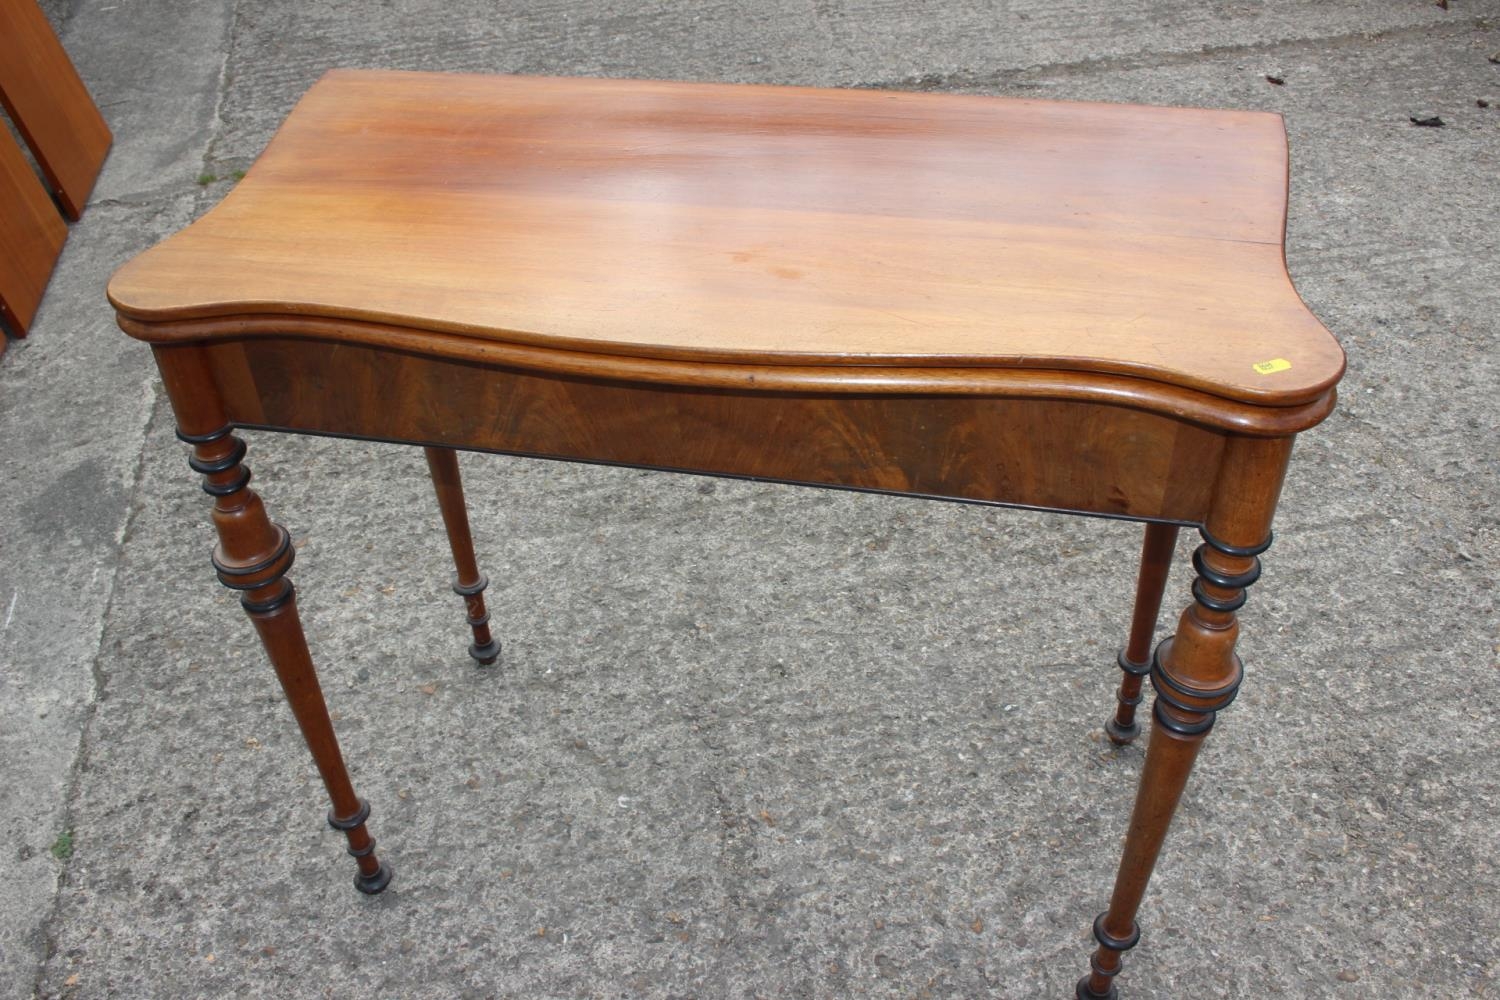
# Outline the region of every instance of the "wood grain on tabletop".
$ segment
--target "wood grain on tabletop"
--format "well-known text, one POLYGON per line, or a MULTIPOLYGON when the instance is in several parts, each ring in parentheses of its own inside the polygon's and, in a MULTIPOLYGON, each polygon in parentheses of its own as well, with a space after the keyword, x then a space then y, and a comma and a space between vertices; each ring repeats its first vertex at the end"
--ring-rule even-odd
POLYGON ((1288 151, 1280 118, 1269 114, 870 91, 334 70, 304 97, 247 177, 206 217, 121 269, 109 286, 121 314, 147 323, 234 316, 313 315, 605 354, 766 364, 1019 367, 1124 373, 1256 403, 1287 406, 1323 396, 1342 372, 1343 352, 1294 292, 1282 256, 1288 151))

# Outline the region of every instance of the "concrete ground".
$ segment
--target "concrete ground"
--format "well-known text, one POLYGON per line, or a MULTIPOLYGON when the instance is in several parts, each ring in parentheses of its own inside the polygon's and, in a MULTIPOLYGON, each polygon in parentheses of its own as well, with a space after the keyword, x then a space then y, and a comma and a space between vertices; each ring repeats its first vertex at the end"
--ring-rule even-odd
MULTIPOLYGON (((207 505, 184 461, 146 349, 117 331, 102 291, 112 269, 217 201, 251 162, 293 102, 327 67, 343 65, 868 86, 1280 110, 1293 151, 1288 260, 1300 291, 1350 354, 1339 410, 1299 443, 1266 569, 1243 614, 1247 685, 1206 746, 1140 918, 1145 933, 1120 982, 1126 997, 1500 997, 1500 757, 1497 319, 1500 315, 1500 4, 1494 2, 1202 0, 641 2, 54 0, 47 7, 117 138, 84 220, 75 225, 34 332, 0 358, 0 997, 1064 997, 1087 964, 1089 922, 1104 903, 1142 752, 1102 743, 1139 531, 1120 523, 480 456, 463 463, 506 664, 487 672, 469 664, 439 521, 414 449, 251 434, 249 462, 272 512, 296 537, 304 620, 373 828, 398 876, 383 897, 360 898, 303 747, 245 618, 210 573, 207 505)), ((1187 600, 1186 540, 1168 603, 1187 600)))

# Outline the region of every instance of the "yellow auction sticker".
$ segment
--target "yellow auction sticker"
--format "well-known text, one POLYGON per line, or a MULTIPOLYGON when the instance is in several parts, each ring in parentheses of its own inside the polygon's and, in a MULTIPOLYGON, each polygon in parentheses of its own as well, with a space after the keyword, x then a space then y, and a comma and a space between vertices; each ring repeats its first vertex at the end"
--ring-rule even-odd
POLYGON ((1254 364, 1253 367, 1259 374, 1266 375, 1288 370, 1292 367, 1291 363, 1285 359, 1280 358, 1276 358, 1254 364))

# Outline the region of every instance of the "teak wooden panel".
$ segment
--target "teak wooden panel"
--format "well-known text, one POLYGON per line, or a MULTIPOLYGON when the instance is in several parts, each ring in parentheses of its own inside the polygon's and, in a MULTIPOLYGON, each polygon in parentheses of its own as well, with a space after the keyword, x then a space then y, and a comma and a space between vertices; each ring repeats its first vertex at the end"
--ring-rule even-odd
POLYGON ((0 128, 0 320, 17 335, 24 336, 30 327, 56 261, 67 237, 67 227, 21 150, 7 130, 0 128))
POLYGON ((528 373, 361 347, 301 341, 217 344, 208 355, 230 418, 236 423, 607 463, 1193 523, 1203 520, 1223 435, 1150 413, 1090 403, 924 395, 874 396, 704 391, 528 373), (1055 459, 1064 450, 1078 458, 1065 462, 1055 459))
POLYGON ((800 365, 1026 368, 1120 374, 1269 407, 1308 403, 1326 395, 1343 369, 1341 350, 1293 291, 1282 257, 1287 155, 1282 121, 1270 114, 920 94, 627 81, 333 71, 303 98, 244 181, 200 221, 124 266, 109 287, 118 311, 145 324, 226 317, 327 318, 457 334, 476 340, 662 359, 800 365))
POLYGON ((33 0, 0 0, 0 101, 26 141, 68 217, 79 219, 112 141, 112 134, 43 12, 33 0))

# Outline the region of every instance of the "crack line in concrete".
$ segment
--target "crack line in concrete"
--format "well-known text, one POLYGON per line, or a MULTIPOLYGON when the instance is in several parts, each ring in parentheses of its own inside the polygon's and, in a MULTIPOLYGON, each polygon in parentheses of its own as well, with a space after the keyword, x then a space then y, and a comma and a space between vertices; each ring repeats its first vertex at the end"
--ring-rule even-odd
MULTIPOLYGON (((118 582, 125 563, 125 547, 137 518, 144 507, 140 500, 145 470, 149 430, 155 423, 164 399, 158 380, 151 380, 150 389, 154 398, 146 410, 141 447, 136 459, 127 496, 127 512, 119 533, 90 667, 92 682, 88 700, 84 706, 77 749, 69 770, 62 814, 61 831, 71 831, 74 827, 76 810, 84 774, 93 749, 94 723, 108 680, 104 667, 104 642, 113 614, 118 582)), ((33 978, 31 994, 34 1000, 41 997, 48 966, 58 952, 58 926, 62 916, 62 894, 72 868, 70 855, 60 863, 48 912, 40 925, 42 953, 33 978)), ((223 125, 222 111, 227 95, 229 65, 240 20, 242 0, 235 0, 231 10, 222 60, 216 84, 216 99, 211 121, 211 135, 204 148, 203 162, 205 166, 223 125)), ((163 211, 168 210, 185 195, 181 193, 161 198, 163 211)), ((147 207, 158 199, 148 198, 133 207, 147 207)), ((195 200, 203 197, 202 191, 186 193, 188 197, 195 200)), ((114 201, 129 205, 124 199, 101 199, 101 204, 114 201)), ((189 208, 189 220, 196 214, 196 208, 189 208)))
POLYGON ((1476 17, 1447 24, 1425 24, 1401 26, 1373 32, 1357 32, 1321 37, 1290 38, 1251 43, 1206 46, 1190 51, 1162 52, 1142 51, 1130 54, 998 69, 982 72, 967 70, 911 76, 892 80, 855 82, 844 85, 856 89, 935 91, 962 88, 996 87, 1030 78, 1077 75, 1186 65, 1203 60, 1238 54, 1253 55, 1277 51, 1326 51, 1330 48, 1379 42, 1424 34, 1459 34, 1473 30, 1486 30, 1490 24, 1489 18, 1476 17))
MULTIPOLYGON (((81 722, 78 746, 68 773, 68 785, 61 817, 61 832, 71 832, 75 825, 75 808, 80 795, 83 775, 92 751, 93 724, 107 684, 107 676, 104 670, 104 640, 112 617, 119 579, 125 563, 124 548, 134 523, 143 507, 139 501, 146 461, 144 444, 164 398, 155 382, 150 385, 154 398, 146 410, 141 446, 131 475, 131 485, 127 495, 126 514, 118 535, 105 593, 104 607, 99 619, 90 668, 92 682, 81 722)), ((61 896, 71 868, 71 854, 61 859, 49 911, 40 926, 43 950, 33 982, 32 997, 40 997, 48 965, 58 950, 56 925, 61 918, 61 896)))

